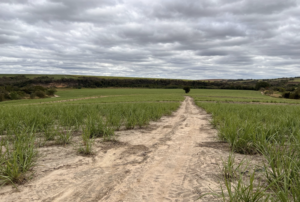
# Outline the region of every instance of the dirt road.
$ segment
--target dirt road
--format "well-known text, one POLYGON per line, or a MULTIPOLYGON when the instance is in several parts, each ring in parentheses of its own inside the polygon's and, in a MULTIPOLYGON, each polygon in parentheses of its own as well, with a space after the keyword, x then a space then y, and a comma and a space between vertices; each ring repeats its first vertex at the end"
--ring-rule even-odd
MULTIPOLYGON (((9 186, 0 189, 0 201, 73 201, 77 201, 138 202, 147 201, 152 202, 159 201, 195 201, 201 193, 214 189, 219 189, 220 171, 219 165, 222 158, 226 158, 228 153, 226 144, 220 143, 215 139, 217 131, 213 129, 209 121, 211 117, 204 111, 194 105, 192 98, 187 97, 179 109, 171 116, 162 118, 159 122, 153 122, 146 128, 116 132, 118 142, 95 142, 95 157, 78 156, 72 146, 64 147, 53 146, 39 149, 40 155, 35 176, 31 181, 19 187, 19 193, 9 186)), ((207 198, 201 201, 212 201, 207 198)))

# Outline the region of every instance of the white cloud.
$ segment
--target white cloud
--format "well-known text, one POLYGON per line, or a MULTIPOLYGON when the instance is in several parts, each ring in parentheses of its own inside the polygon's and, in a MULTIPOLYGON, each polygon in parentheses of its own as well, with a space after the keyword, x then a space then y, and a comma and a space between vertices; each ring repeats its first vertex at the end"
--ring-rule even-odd
POLYGON ((38 73, 98 75, 180 78, 187 79, 218 78, 266 78, 288 76, 300 76, 295 74, 300 69, 300 34, 300 0, 281 1, 277 0, 217 0, 191 1, 167 0, 163 1, 155 0, 105 0, 101 1, 95 0, 88 1, 82 0, 40 0, 36 1, 14 0, 2 0, 0 4, 0 73, 38 73))

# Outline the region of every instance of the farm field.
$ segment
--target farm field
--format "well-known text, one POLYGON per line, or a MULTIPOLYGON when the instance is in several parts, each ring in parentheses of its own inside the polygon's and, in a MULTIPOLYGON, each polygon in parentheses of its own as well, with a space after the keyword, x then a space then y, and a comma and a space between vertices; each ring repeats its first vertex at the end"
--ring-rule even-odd
POLYGON ((220 89, 214 90, 210 89, 204 90, 197 90, 197 89, 192 91, 190 95, 197 101, 219 102, 234 103, 238 102, 245 103, 277 103, 296 104, 300 104, 299 100, 286 99, 276 98, 264 95, 263 95, 258 91, 233 90, 218 90, 220 89))
MULTIPOLYGON (((221 193, 221 198, 231 201, 244 201, 257 199, 255 201, 299 201, 300 197, 300 151, 299 147, 300 139, 300 120, 299 116, 300 110, 300 105, 296 102, 292 102, 296 105, 290 105, 284 99, 268 98, 261 97, 257 95, 255 98, 259 104, 240 103, 241 99, 235 96, 236 100, 226 101, 214 98, 213 102, 202 102, 195 96, 196 104, 208 113, 212 115, 212 124, 218 131, 218 135, 219 139, 229 143, 233 152, 243 154, 254 156, 258 154, 262 156, 264 160, 256 164, 251 163, 249 167, 241 169, 245 164, 245 162, 235 162, 234 153, 224 164, 225 186, 226 191, 221 193), (280 103, 282 104, 267 105, 263 104, 267 99, 272 100, 276 99, 275 103, 280 103), (228 196, 227 193, 233 194, 228 196)), ((244 100, 248 96, 244 92, 244 100)))
POLYGON ((58 89, 58 92, 55 94, 59 97, 54 98, 36 99, 31 99, 15 100, 7 102, 1 102, 0 106, 5 105, 11 105, 34 104, 48 103, 61 102, 70 102, 82 100, 94 102, 91 100, 98 98, 98 102, 102 100, 105 97, 107 97, 105 102, 109 102, 114 99, 117 100, 119 96, 121 102, 127 99, 133 101, 139 101, 141 98, 144 101, 149 101, 154 100, 159 101, 168 100, 179 101, 183 99, 183 94, 182 90, 177 89, 173 90, 157 89, 133 89, 125 88, 123 89, 106 88, 102 89, 58 89), (141 96, 135 100, 134 96, 141 96))
MULTIPOLYGON (((134 201, 195 200, 205 193, 220 191, 220 186, 233 188, 239 183, 244 185, 235 190, 237 194, 248 189, 250 196, 258 194, 261 199, 269 197, 274 201, 298 201, 300 186, 299 178, 300 168, 299 157, 300 151, 298 147, 300 138, 299 123, 300 102, 266 96, 257 91, 221 90, 193 90, 187 95, 180 89, 168 90, 162 89, 59 89, 55 98, 9 101, 0 103, 0 125, 1 153, 0 183, 4 185, 0 190, 0 201, 48 200, 65 201, 134 201), (254 190, 246 186, 251 183, 260 189, 254 190), (249 182, 251 175, 255 180, 249 182), (246 167, 245 159, 250 166, 246 167)), ((215 197, 208 195, 198 201, 208 201, 215 197)), ((231 197, 247 197, 236 194, 231 197)))

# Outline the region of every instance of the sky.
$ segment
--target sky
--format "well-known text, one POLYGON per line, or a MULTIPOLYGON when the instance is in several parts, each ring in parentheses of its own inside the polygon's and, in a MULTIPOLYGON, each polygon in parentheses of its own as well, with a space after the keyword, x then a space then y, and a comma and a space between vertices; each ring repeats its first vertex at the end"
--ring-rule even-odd
POLYGON ((159 78, 190 79, 256 79, 300 76, 300 0, 152 0, 0 0, 0 74, 57 74, 114 76, 159 78))

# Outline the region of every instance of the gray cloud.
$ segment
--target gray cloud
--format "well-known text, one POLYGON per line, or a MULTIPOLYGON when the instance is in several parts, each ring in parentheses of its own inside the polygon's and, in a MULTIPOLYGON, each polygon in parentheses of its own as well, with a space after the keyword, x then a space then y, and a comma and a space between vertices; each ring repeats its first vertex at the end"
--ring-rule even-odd
POLYGON ((295 72, 299 72, 300 66, 300 34, 300 0, 289 0, 285 1, 273 0, 205 0, 198 2, 190 0, 185 1, 173 0, 158 1, 140 0, 93 0, 89 1, 81 0, 76 1, 70 0, 1 0, 0 5, 0 73, 13 73, 70 74, 147 77, 181 78, 186 79, 221 78, 269 78, 287 76, 295 76, 295 72))

